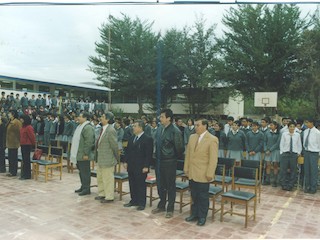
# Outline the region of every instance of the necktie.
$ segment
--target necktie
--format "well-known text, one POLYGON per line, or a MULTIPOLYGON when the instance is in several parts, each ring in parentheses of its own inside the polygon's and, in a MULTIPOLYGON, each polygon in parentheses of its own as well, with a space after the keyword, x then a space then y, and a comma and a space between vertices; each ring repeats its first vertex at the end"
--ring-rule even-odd
POLYGON ((97 148, 100 140, 100 138, 101 137, 103 130, 103 128, 101 128, 100 134, 97 140, 96 144, 97 148))
POLYGON ((309 131, 305 141, 305 149, 308 150, 309 137, 310 135, 311 129, 309 129, 309 131))
POLYGON ((137 139, 138 141, 138 137, 137 135, 134 139, 133 143, 136 143, 137 139))
POLYGON ((292 134, 290 137, 290 153, 292 153, 293 149, 293 143, 292 134))
POLYGON ((198 135, 195 146, 195 150, 196 149, 199 143, 199 140, 200 136, 198 135))

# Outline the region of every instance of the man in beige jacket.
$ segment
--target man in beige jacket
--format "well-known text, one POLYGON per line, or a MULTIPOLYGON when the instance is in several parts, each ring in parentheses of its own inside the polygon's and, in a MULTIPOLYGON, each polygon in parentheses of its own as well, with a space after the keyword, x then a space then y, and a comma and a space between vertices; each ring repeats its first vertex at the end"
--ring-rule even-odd
POLYGON ((98 192, 99 195, 94 200, 98 200, 102 203, 108 203, 113 202, 114 198, 114 167, 117 163, 119 159, 117 136, 116 131, 112 125, 114 121, 114 116, 112 112, 107 112, 101 116, 100 121, 102 125, 102 130, 96 144, 96 152, 95 156, 97 164, 97 170, 98 192))
POLYGON ((185 219, 187 222, 196 221, 198 226, 202 226, 205 224, 209 206, 209 184, 214 178, 215 170, 217 165, 218 155, 218 139, 207 131, 208 127, 208 122, 205 118, 200 120, 196 121, 195 126, 196 134, 191 134, 187 147, 184 168, 184 172, 188 177, 191 191, 192 201, 192 211, 190 216, 185 219))

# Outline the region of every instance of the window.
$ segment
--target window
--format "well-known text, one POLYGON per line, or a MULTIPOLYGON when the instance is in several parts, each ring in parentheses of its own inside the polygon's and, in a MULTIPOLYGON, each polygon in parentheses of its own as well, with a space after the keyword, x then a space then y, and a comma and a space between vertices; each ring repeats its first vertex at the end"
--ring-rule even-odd
POLYGON ((13 88, 13 82, 12 81, 8 81, 2 80, 1 82, 0 80, 0 85, 1 89, 8 89, 12 90, 13 88))
POLYGON ((33 91, 34 89, 33 84, 30 84, 22 82, 16 82, 16 90, 25 91, 33 91))

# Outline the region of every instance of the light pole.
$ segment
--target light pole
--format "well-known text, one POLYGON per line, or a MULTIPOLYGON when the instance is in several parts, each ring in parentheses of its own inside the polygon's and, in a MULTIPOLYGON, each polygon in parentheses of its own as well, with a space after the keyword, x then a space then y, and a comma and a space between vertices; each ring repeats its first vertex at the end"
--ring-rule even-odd
POLYGON ((111 85, 112 87, 111 80, 111 28, 110 13, 109 16, 109 23, 108 36, 109 40, 108 51, 108 85, 109 89, 108 98, 108 109, 110 112, 112 107, 111 104, 112 99, 111 92, 111 85))

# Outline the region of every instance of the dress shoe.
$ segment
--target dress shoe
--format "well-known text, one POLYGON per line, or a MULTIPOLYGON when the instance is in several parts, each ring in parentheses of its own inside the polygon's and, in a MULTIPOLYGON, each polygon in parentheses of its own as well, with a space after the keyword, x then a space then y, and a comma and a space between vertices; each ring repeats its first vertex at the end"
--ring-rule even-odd
POLYGON ((288 191, 292 191, 293 189, 293 187, 287 187, 286 190, 288 191))
POLYGON ((310 190, 309 193, 311 194, 315 194, 316 192, 316 190, 310 190))
POLYGON ((19 180, 28 180, 32 178, 28 178, 20 177, 19 180))
POLYGON ((165 216, 167 218, 172 218, 173 216, 173 212, 167 212, 165 216))
POLYGON ((114 201, 115 200, 111 200, 103 199, 99 202, 104 203, 113 203, 114 201))
POLYGON ((137 206, 137 205, 130 202, 129 203, 122 205, 125 207, 137 206))
POLYGON ((157 209, 153 209, 152 212, 151 210, 152 214, 156 214, 161 212, 165 212, 165 209, 159 208, 155 208, 157 209))
POLYGON ((75 190, 75 193, 79 193, 83 191, 82 190, 80 187, 79 189, 75 190))
POLYGON ((192 215, 186 218, 185 219, 186 222, 191 222, 199 220, 197 219, 199 218, 193 215, 192 215))
POLYGON ((81 191, 78 195, 80 196, 89 195, 92 193, 89 191, 81 191))
POLYGON ((262 185, 270 185, 270 181, 267 181, 267 180, 263 182, 262 185))
POLYGON ((138 206, 137 209, 139 211, 141 211, 145 209, 145 207, 143 206, 138 206))
POLYGON ((1 172, 0 170, 0 173, 6 173, 6 170, 2 170, 1 172))
POLYGON ((14 175, 10 173, 6 174, 7 177, 15 177, 17 175, 14 175))
POLYGON ((206 219, 204 218, 199 218, 198 222, 197 223, 198 226, 204 226, 206 222, 206 219))
POLYGON ((93 199, 97 200, 101 201, 102 200, 106 198, 103 196, 97 196, 93 199))
POLYGON ((282 190, 286 190, 285 191, 287 190, 287 186, 282 186, 282 190))

